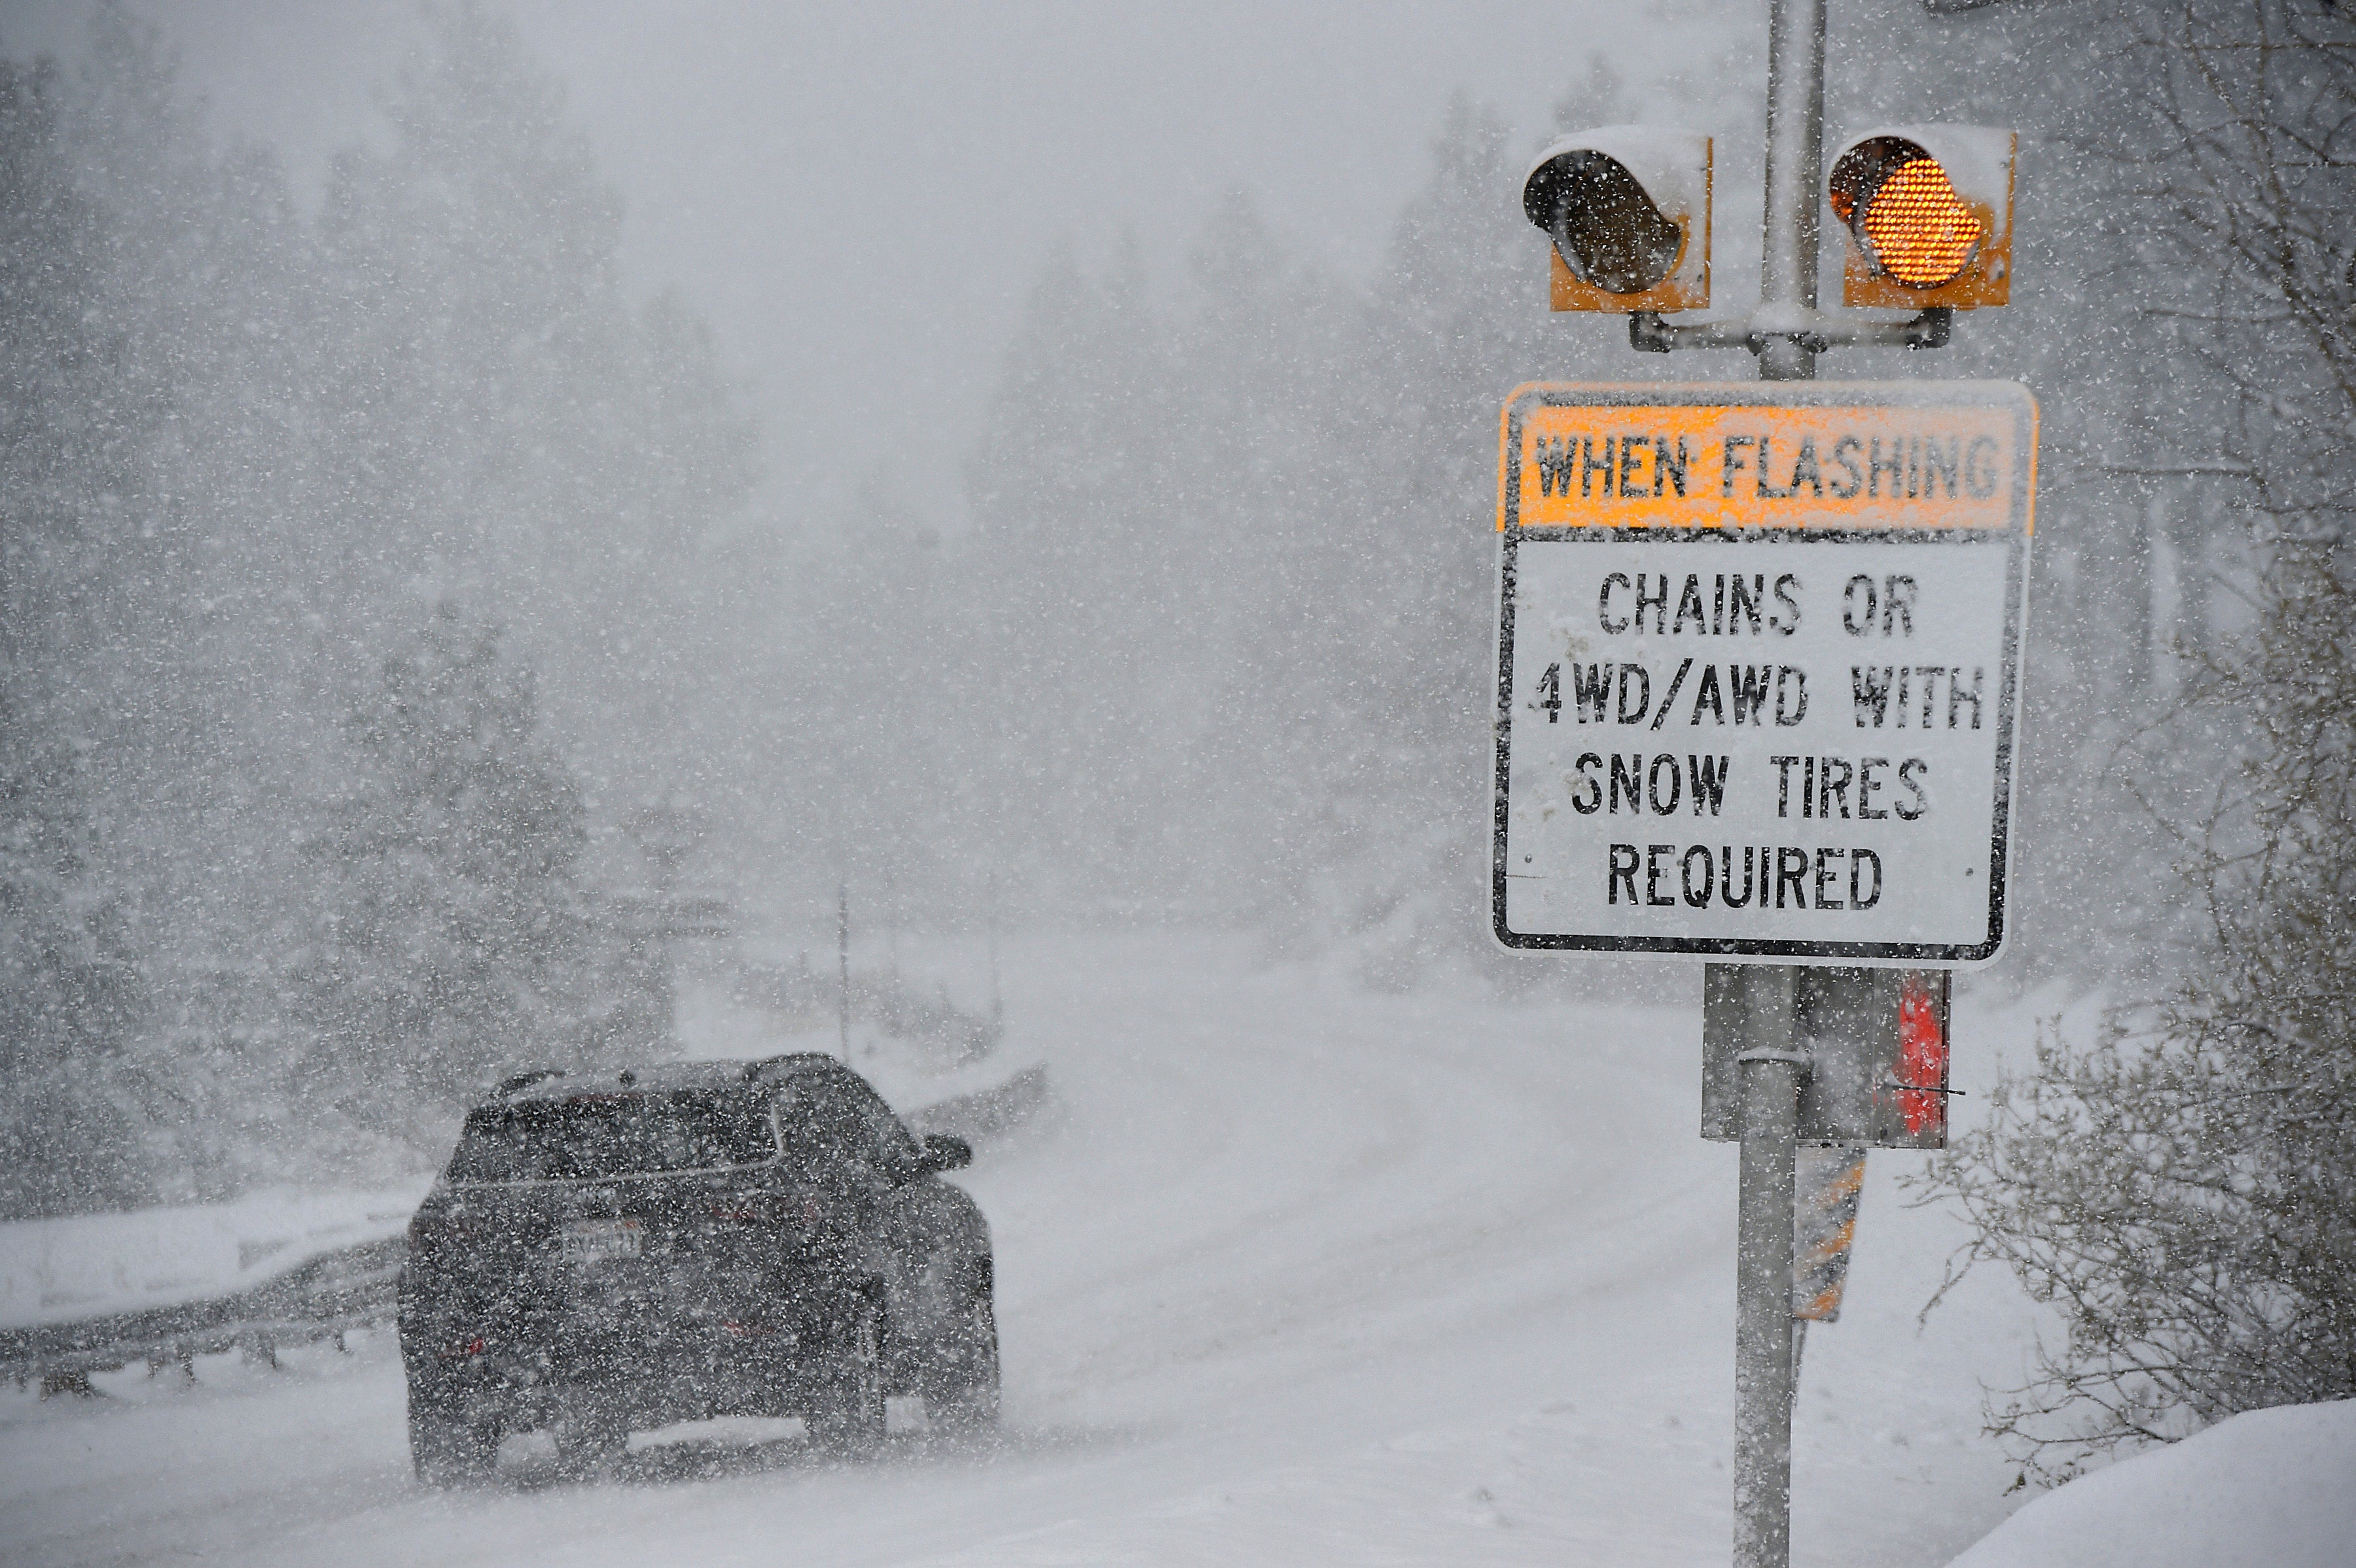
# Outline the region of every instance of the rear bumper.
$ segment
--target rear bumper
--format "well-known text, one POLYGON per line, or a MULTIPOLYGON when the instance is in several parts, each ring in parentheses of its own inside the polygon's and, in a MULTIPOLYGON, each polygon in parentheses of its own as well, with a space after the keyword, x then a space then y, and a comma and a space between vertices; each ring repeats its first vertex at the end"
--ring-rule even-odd
POLYGON ((511 1316, 505 1326, 480 1328, 412 1308, 401 1314, 400 1328, 411 1400, 450 1418, 523 1429, 545 1424, 588 1402, 636 1429, 723 1415, 805 1415, 821 1409, 831 1395, 840 1360, 842 1316, 820 1309, 760 1321, 709 1316, 676 1316, 639 1310, 624 1316, 552 1313, 511 1316))
POLYGON ((602 1357, 560 1354, 545 1347, 487 1345, 478 1353, 409 1363, 410 1398, 451 1418, 521 1429, 546 1424, 585 1404, 593 1404, 634 1429, 723 1415, 806 1415, 819 1410, 830 1395, 837 1359, 830 1343, 798 1338, 755 1347, 670 1345, 602 1357))

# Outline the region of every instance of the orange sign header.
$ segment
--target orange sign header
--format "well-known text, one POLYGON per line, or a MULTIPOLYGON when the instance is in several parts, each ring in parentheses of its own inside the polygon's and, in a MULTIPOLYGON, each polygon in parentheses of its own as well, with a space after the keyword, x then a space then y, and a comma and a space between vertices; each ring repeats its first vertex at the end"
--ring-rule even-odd
POLYGON ((2030 530, 2034 487, 2036 404, 2025 389, 2010 382, 1622 385, 1532 384, 1515 390, 1503 412, 1498 529, 1608 528, 1612 529, 2030 530))

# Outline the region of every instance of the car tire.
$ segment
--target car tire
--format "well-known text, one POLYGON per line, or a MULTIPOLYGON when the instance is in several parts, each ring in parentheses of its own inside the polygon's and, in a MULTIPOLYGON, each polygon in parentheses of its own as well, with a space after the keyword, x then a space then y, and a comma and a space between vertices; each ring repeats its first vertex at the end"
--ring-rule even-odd
POLYGON ((626 1416, 610 1401, 592 1394, 566 1410, 557 1427, 558 1462, 562 1472, 574 1478, 592 1478, 606 1473, 626 1455, 629 1429, 626 1416))
POLYGON ((413 1471, 419 1482, 434 1488, 452 1488, 483 1484, 494 1476, 501 1429, 496 1420, 466 1420, 420 1400, 412 1389, 409 1403, 408 1432, 413 1471))
POLYGON ((882 1446, 886 1433, 885 1322, 883 1307, 873 1294, 862 1292, 849 1304, 847 1317, 835 1354, 837 1362, 831 1397, 824 1412, 809 1424, 812 1438, 819 1447, 845 1457, 864 1457, 882 1446))
POLYGON ((995 1426, 1000 1410, 1000 1360, 990 1262, 985 1258, 975 1266, 968 1310, 936 1348, 934 1385, 926 1391, 926 1414, 931 1426, 945 1433, 969 1433, 995 1426))

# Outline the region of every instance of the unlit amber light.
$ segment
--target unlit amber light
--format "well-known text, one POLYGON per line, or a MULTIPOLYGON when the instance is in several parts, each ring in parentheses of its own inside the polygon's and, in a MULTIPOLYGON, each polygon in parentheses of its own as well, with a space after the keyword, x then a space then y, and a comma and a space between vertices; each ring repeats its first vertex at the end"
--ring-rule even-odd
POLYGON ((1981 237, 1981 224, 1956 192, 1944 170, 1933 158, 1919 157, 1903 162, 1879 185, 1867 203, 1862 226, 1882 271, 1908 285, 1925 286, 1946 283, 1964 270, 1981 237))

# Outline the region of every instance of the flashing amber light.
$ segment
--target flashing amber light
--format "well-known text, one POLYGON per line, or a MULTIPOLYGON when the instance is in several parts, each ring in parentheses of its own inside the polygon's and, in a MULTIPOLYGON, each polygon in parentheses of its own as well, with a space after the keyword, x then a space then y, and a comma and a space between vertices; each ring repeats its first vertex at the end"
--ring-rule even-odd
POLYGON ((1869 191, 1859 220, 1852 193, 1837 186, 1830 196, 1837 215, 1861 231, 1879 270, 1912 287, 1935 286, 1955 278, 1970 261, 1983 236, 1981 222, 1956 192, 1944 169, 1935 159, 1919 155, 1899 163, 1869 191))

